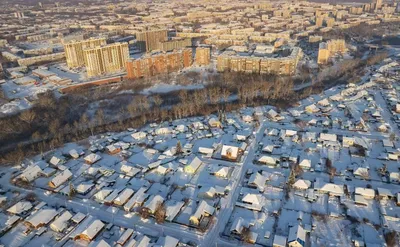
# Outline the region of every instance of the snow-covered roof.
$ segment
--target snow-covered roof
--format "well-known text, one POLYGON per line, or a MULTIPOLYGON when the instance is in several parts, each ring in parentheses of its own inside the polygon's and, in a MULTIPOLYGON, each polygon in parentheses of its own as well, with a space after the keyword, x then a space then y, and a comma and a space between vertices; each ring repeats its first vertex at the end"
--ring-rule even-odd
POLYGON ((30 210, 32 208, 32 204, 30 202, 26 201, 21 201, 11 206, 8 210, 7 208, 7 212, 14 214, 20 214, 25 212, 26 211, 30 210))
POLYGON ((117 205, 122 205, 127 202, 127 201, 134 193, 133 189, 127 188, 125 189, 114 199, 114 203, 117 205))
POLYGON ((159 238, 156 244, 157 246, 168 247, 174 247, 178 246, 179 242, 179 240, 173 237, 167 235, 167 236, 159 238))
POLYGON ((99 191, 95 194, 95 198, 100 201, 104 201, 107 196, 113 192, 113 189, 109 188, 105 188, 99 191))
POLYGON ((242 201, 246 203, 257 205, 263 204, 261 203, 265 200, 263 200, 262 195, 258 194, 248 193, 247 194, 243 196, 242 201))
POLYGON ((41 226, 47 225, 50 221, 54 219, 57 214, 58 214, 56 210, 52 208, 45 208, 38 211, 32 215, 28 217, 25 221, 30 225, 35 228, 37 228, 41 226))
POLYGON ((68 221, 72 218, 72 214, 68 211, 65 211, 64 213, 51 223, 50 227, 53 231, 60 232, 64 231, 68 225, 68 221))
POLYGON ((317 178, 315 183, 314 185, 314 189, 331 194, 338 196, 342 196, 344 193, 343 185, 339 185, 331 183, 327 183, 318 178, 317 178))
POLYGON ((93 240, 97 235, 104 227, 105 225, 102 221, 98 220, 94 220, 80 235, 82 235, 86 237, 90 240, 93 240))
POLYGON ((227 145, 223 145, 221 151, 221 156, 226 156, 235 159, 238 157, 239 149, 238 147, 227 145))
POLYGON ((96 162, 101 159, 101 156, 97 154, 93 153, 92 153, 88 155, 83 159, 87 162, 87 163, 92 164, 96 162))
POLYGON ((311 160, 307 159, 302 159, 299 164, 299 166, 303 168, 310 169, 311 167, 311 160))
POLYGON ((28 166, 23 172, 21 175, 23 179, 28 180, 26 181, 30 182, 37 178, 42 171, 42 170, 39 166, 35 164, 35 165, 28 166))
POLYGON ((215 210, 215 208, 207 203, 206 201, 202 200, 197 208, 195 212, 192 216, 193 217, 197 218, 195 219, 200 219, 204 214, 205 213, 210 214, 208 215, 213 215, 215 210))
POLYGON ((375 196, 375 190, 366 188, 358 187, 355 188, 355 193, 359 195, 365 196, 366 197, 374 198, 375 196))
POLYGON ((143 207, 149 209, 150 212, 153 213, 154 213, 157 208, 158 205, 163 203, 164 202, 164 198, 162 196, 158 195, 152 195, 145 203, 143 207))
POLYGON ((305 246, 306 233, 302 226, 301 226, 298 224, 289 229, 289 234, 287 242, 288 242, 290 246, 291 241, 292 242, 296 242, 297 241, 300 245, 301 246, 305 246))
POLYGON ((308 180, 307 180, 300 179, 296 181, 293 185, 294 188, 305 190, 309 188, 311 186, 311 182, 308 180))
POLYGON ((337 140, 337 136, 336 134, 322 133, 320 135, 320 139, 323 141, 329 141, 336 142, 337 140))
POLYGON ((266 178, 264 176, 257 172, 254 172, 250 177, 247 184, 255 186, 260 190, 264 190, 265 186, 266 178))
POLYGON ((273 246, 276 247, 286 247, 287 242, 287 238, 283 236, 279 235, 275 235, 274 237, 273 246))
POLYGON ((63 184, 64 183, 69 179, 72 177, 72 172, 67 169, 66 169, 53 178, 50 182, 50 186, 54 188, 56 188, 63 184))

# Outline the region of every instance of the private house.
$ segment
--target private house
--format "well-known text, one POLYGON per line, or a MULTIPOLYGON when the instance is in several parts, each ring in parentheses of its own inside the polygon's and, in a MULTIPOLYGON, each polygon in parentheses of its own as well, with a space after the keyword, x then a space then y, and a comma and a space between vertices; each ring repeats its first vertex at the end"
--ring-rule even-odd
POLYGON ((264 164, 270 166, 275 166, 279 164, 280 163, 279 159, 269 156, 264 156, 266 155, 262 156, 258 159, 258 161, 259 163, 264 164))
POLYGON ((62 232, 68 227, 68 223, 71 218, 72 218, 72 214, 68 211, 65 211, 65 212, 53 221, 50 225, 50 227, 53 231, 58 232, 62 232))
POLYGON ((33 181, 42 174, 42 169, 37 165, 32 165, 30 166, 29 166, 24 170, 20 176, 20 178, 28 182, 32 182, 33 181))
POLYGON ((254 172, 250 177, 248 181, 248 187, 257 189, 261 192, 263 192, 264 191, 267 178, 265 177, 261 174, 257 172, 254 172))
POLYGON ((274 236, 273 247, 286 247, 287 245, 287 238, 283 236, 280 235, 276 235, 274 236))
POLYGON ((365 198, 366 199, 374 199, 375 197, 375 190, 366 188, 356 187, 355 190, 355 194, 358 195, 359 195, 365 198))
POLYGON ((70 179, 72 178, 73 174, 67 169, 56 175, 51 181, 50 180, 48 185, 52 188, 55 189, 62 185, 70 179))
POLYGON ((171 134, 173 133, 173 129, 169 127, 161 127, 159 128, 158 128, 153 132, 157 135, 166 135, 171 134))
POLYGON ((111 144, 107 146, 106 147, 108 154, 113 155, 119 153, 121 151, 121 147, 114 144, 111 144))
POLYGON ((305 111, 310 114, 312 113, 316 113, 320 111, 320 110, 315 104, 311 104, 311 105, 305 107, 305 111))
POLYGON ((299 225, 295 225, 289 229, 289 234, 288 238, 287 243, 289 247, 304 247, 305 245, 306 236, 306 232, 303 228, 303 227, 299 225))
POLYGON ((147 199, 148 195, 148 194, 144 193, 148 190, 147 189, 146 187, 142 187, 128 200, 129 201, 125 203, 124 208, 125 211, 130 212, 130 211, 134 206, 139 205, 137 206, 142 206, 145 200, 147 199))
POLYGON ((305 170, 310 170, 311 168, 311 160, 307 159, 302 159, 299 164, 300 167, 305 170))
POLYGON ((154 214, 157 209, 157 207, 163 203, 164 202, 164 198, 162 196, 158 195, 152 195, 145 203, 143 206, 146 210, 147 209, 150 214, 154 214))
POLYGON ((264 203, 264 197, 260 194, 247 193, 242 197, 241 202, 237 202, 236 205, 240 207, 246 208, 250 210, 259 211, 261 211, 264 203))
POLYGON ((102 231, 105 226, 105 225, 102 221, 98 220, 94 220, 91 224, 86 227, 83 231, 77 234, 74 238, 74 240, 84 240, 88 242, 90 242, 102 231))
POLYGON ((15 215, 22 215, 26 213, 28 211, 33 207, 31 203, 27 201, 20 201, 18 202, 9 208, 7 209, 7 213, 8 212, 15 215))
POLYGON ((88 194, 94 187, 95 185, 91 182, 83 182, 79 184, 76 188, 76 190, 79 194, 84 195, 88 194))
POLYGON ((389 175, 389 181, 392 183, 398 183, 396 184, 400 183, 400 173, 398 172, 390 172, 389 175))
POLYGON ((56 210, 52 208, 45 208, 40 210, 28 217, 26 219, 24 223, 25 223, 25 225, 31 228, 37 229, 41 227, 45 226, 57 216, 58 214, 56 210))
POLYGON ((113 203, 118 206, 121 206, 125 204, 134 193, 135 192, 131 189, 129 188, 125 188, 114 200, 113 203))
POLYGON ((333 196, 340 196, 344 195, 344 192, 343 185, 339 185, 331 183, 327 183, 322 180, 319 178, 317 178, 314 184, 314 189, 317 191, 324 193, 326 193, 333 196))
POLYGON ((87 164, 91 165, 95 163, 101 159, 101 156, 97 154, 93 153, 92 153, 88 155, 84 158, 86 164, 87 164))
POLYGON ((142 132, 138 132, 131 134, 131 137, 136 140, 140 140, 146 138, 147 134, 148 133, 144 132, 140 131, 142 132))
POLYGON ((202 164, 202 162, 199 158, 195 157, 189 164, 184 167, 185 174, 186 173, 191 174, 195 174, 196 172, 202 164))
POLYGON ((62 165, 65 161, 61 158, 54 156, 50 159, 49 164, 50 164, 57 167, 57 166, 62 165))
POLYGON ((190 218, 189 220, 191 224, 196 226, 200 225, 201 220, 205 217, 208 217, 213 215, 215 211, 215 208, 207 203, 207 202, 203 200, 199 203, 198 207, 195 212, 190 218))
POLYGON ((221 128, 222 126, 221 122, 216 118, 210 118, 208 122, 209 126, 212 128, 221 128))
POLYGON ((364 167, 358 167, 353 171, 353 175, 357 177, 365 179, 369 178, 369 169, 364 167))
POLYGON ((237 161, 239 157, 240 151, 239 147, 231 146, 227 145, 223 145, 221 151, 221 158, 225 160, 233 161, 237 161))
POLYGON ((225 166, 212 166, 210 173, 210 174, 220 178, 224 178, 224 179, 228 178, 228 177, 230 173, 230 168, 225 166))
POLYGON ((97 192, 94 196, 97 201, 102 202, 113 192, 113 189, 109 188, 104 188, 97 192))
POLYGON ((300 190, 306 190, 310 188, 311 184, 312 183, 308 180, 298 179, 300 180, 298 180, 293 184, 293 188, 300 190))
POLYGON ((130 239, 134 232, 133 229, 128 229, 130 228, 126 229, 117 241, 117 245, 122 246, 124 246, 128 241, 130 239))

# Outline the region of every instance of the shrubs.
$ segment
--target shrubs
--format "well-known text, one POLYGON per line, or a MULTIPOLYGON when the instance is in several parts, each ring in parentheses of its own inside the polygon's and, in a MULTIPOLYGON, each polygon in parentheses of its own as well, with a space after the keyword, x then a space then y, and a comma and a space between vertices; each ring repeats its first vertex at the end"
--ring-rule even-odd
POLYGON ((396 237, 397 233, 395 231, 391 231, 386 233, 385 232, 384 236, 386 243, 388 247, 393 247, 397 245, 397 235, 396 237))

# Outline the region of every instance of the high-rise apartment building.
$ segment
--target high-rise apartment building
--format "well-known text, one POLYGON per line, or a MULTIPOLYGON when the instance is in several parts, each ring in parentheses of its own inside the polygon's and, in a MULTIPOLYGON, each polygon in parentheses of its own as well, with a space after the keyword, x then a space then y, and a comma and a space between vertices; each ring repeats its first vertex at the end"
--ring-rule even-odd
POLYGON ((168 35, 167 30, 152 30, 150 31, 146 31, 138 33, 136 35, 137 42, 141 50, 144 51, 149 52, 155 50, 161 49, 161 43, 167 41, 168 39, 168 35))
POLYGON ((341 39, 336 39, 334 40, 330 40, 327 42, 320 43, 319 47, 318 58, 318 64, 324 64, 328 62, 329 58, 333 55, 337 53, 342 53, 346 52, 346 47, 345 40, 341 39))
POLYGON ((210 48, 208 47, 197 47, 196 50, 196 64, 201 66, 205 66, 210 64, 211 52, 210 48))
POLYGON ((129 52, 128 43, 115 43, 103 46, 99 46, 94 48, 89 48, 84 50, 85 59, 85 63, 88 77, 98 76, 111 73, 115 73, 121 71, 125 69, 126 62, 129 57, 129 52))
POLYGON ((325 64, 327 63, 330 56, 330 53, 327 46, 327 43, 323 42, 319 44, 318 59, 318 64, 325 64))
POLYGON ((375 0, 376 3, 375 8, 377 10, 382 8, 382 2, 384 1, 380 0, 375 0))
POLYGON ((69 68, 72 68, 81 67, 85 65, 86 58, 84 54, 84 49, 97 47, 98 46, 106 45, 106 39, 104 38, 94 38, 90 39, 77 41, 75 40, 68 42, 64 43, 64 47, 67 64, 69 68))

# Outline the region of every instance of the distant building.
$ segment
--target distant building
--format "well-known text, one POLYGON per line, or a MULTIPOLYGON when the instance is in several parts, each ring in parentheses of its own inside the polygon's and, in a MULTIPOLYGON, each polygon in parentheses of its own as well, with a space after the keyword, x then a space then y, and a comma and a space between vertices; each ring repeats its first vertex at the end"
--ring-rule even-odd
POLYGON ((113 43, 113 44, 86 49, 84 50, 85 62, 88 77, 93 77, 123 71, 125 68, 126 63, 129 58, 129 52, 128 43, 113 43))
POLYGON ((172 51, 172 50, 184 48, 192 45, 192 42, 190 38, 187 38, 183 39, 175 39, 163 42, 160 43, 160 50, 165 51, 172 51))
POLYGON ((209 47, 197 47, 196 50, 196 64, 202 66, 206 66, 210 64, 211 52, 211 51, 209 47))
POLYGON ((302 50, 298 47, 294 47, 291 51, 290 55, 285 57, 263 57, 245 56, 237 55, 236 52, 229 51, 222 54, 217 57, 217 71, 220 72, 228 71, 261 74, 289 75, 294 75, 299 61, 302 56, 302 50))
POLYGON ((89 39, 85 40, 77 41, 74 40, 66 43, 64 43, 64 49, 68 67, 73 68, 85 66, 86 58, 84 54, 84 49, 97 47, 98 46, 106 45, 106 39, 104 38, 97 38, 95 39, 89 39))
POLYGON ((136 34, 137 43, 142 51, 151 52, 149 51, 157 50, 161 49, 161 44, 162 42, 166 42, 168 39, 168 35, 167 30, 161 29, 163 30, 155 30, 140 32, 136 34))
POLYGON ((319 47, 318 58, 318 64, 326 64, 331 56, 335 55, 337 53, 342 53, 346 52, 346 45, 345 40, 341 39, 338 39, 334 40, 330 40, 327 42, 320 43, 319 47))
POLYGON ((146 56, 139 59, 133 60, 128 60, 126 63, 127 77, 131 79, 135 79, 147 77, 162 74, 167 74, 173 72, 179 71, 181 69, 186 68, 191 66, 193 62, 192 53, 192 49, 187 48, 182 50, 165 53, 161 53, 154 55, 146 56))

